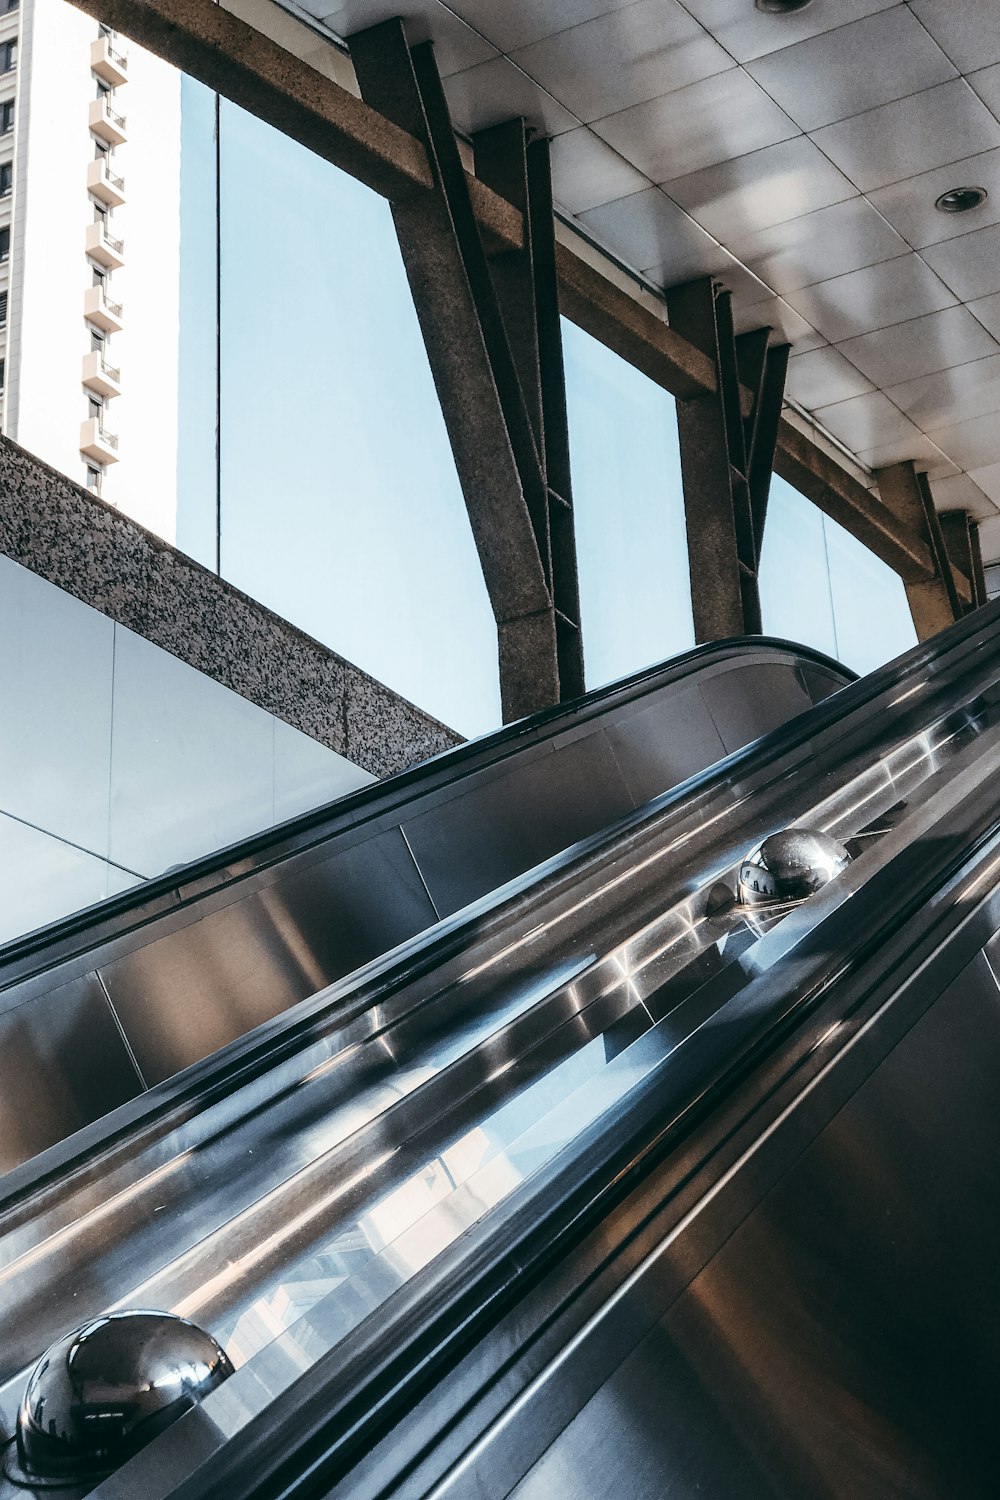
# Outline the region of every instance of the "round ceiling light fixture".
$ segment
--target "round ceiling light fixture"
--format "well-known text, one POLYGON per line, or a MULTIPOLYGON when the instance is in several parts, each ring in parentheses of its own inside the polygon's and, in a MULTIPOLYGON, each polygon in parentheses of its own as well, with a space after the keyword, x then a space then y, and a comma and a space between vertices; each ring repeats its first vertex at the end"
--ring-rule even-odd
POLYGON ((760 12, 771 14, 790 14, 804 9, 810 4, 812 0, 755 0, 755 6, 760 12))
POLYGON ((978 207, 987 199, 988 193, 984 188, 976 186, 964 186, 949 190, 936 199, 935 206, 939 211, 950 214, 967 212, 978 207))

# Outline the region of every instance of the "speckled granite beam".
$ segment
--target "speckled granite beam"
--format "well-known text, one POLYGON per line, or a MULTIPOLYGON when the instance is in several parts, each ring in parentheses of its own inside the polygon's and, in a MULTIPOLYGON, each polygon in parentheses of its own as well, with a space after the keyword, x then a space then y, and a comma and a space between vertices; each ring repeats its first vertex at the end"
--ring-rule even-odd
POLYGON ((5 438, 0 437, 0 552, 374 774, 383 777, 460 742, 460 737, 377 681, 5 438))

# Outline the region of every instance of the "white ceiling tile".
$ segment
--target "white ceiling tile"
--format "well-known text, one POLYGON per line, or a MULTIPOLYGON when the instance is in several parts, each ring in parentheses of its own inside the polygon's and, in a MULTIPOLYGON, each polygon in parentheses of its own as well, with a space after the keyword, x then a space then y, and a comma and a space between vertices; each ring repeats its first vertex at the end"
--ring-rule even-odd
POLYGON ((1000 425, 993 413, 935 430, 933 440, 939 448, 961 468, 968 471, 991 465, 1000 460, 1000 425))
POLYGON ((649 278, 666 285, 712 272, 728 259, 726 251, 656 187, 650 188, 579 214, 579 221, 630 267, 641 272, 654 268, 665 273, 649 278))
POLYGON ((445 92, 457 128, 470 134, 521 115, 532 125, 550 135, 557 135, 580 125, 574 116, 504 56, 452 75, 445 79, 445 92))
POLYGON ((995 224, 926 248, 921 253, 923 258, 962 301, 977 300, 1000 292, 1000 224, 995 224))
POLYGON ((907 255, 869 267, 787 294, 787 300, 831 342, 838 342, 936 311, 955 302, 955 297, 919 257, 912 252, 907 255))
POLYGON ((736 154, 751 152, 797 134, 797 128, 742 69, 734 69, 605 118, 593 126, 597 132, 653 180, 661 183, 722 161, 736 154))
POLYGON ((872 384, 834 348, 827 346, 803 353, 795 354, 789 361, 785 391, 794 402, 813 412, 819 407, 833 404, 874 390, 872 384))
POLYGON ((924 431, 932 434, 935 429, 954 425, 960 421, 1000 410, 1000 353, 992 356, 889 387, 886 394, 924 431))
POLYGON ((918 435, 918 429, 881 391, 875 391, 817 409, 814 414, 819 422, 853 452, 872 449, 888 443, 897 442, 918 435))
POLYGON ((979 528, 979 538, 985 564, 989 564, 1000 558, 1000 516, 981 522, 979 528))
POLYGON ((823 0, 809 5, 801 11, 784 15, 761 13, 745 0, 684 0, 687 9, 712 32, 727 50, 740 62, 748 61, 896 5, 899 0, 823 0))
POLYGON ((975 481, 967 473, 939 479, 933 482, 932 489, 935 506, 939 511, 966 510, 976 519, 991 518, 996 515, 996 508, 975 481))
MULTIPOLYGON (((977 94, 996 115, 1000 116, 1000 63, 970 74, 968 78, 970 85, 977 94)), ((996 27, 1000 31, 1000 16, 996 27)))
POLYGON ((969 476, 996 506, 1000 506, 1000 461, 988 466, 971 470, 969 476))
POLYGON ((964 307, 955 306, 848 340, 838 345, 841 352, 876 384, 885 387, 972 360, 1000 353, 1000 345, 964 307))
POLYGON ((733 294, 733 309, 742 306, 755 306, 770 296, 770 289, 749 270, 725 251, 725 260, 714 273, 718 281, 733 294))
POLYGON ((957 79, 816 131, 812 139, 860 189, 866 192, 951 162, 1000 146, 1000 124, 963 79, 957 79))
POLYGON ((640 191, 651 186, 642 174, 590 131, 582 127, 557 136, 551 143, 551 159, 554 197, 558 205, 574 214, 640 191))
POLYGON ((746 64, 747 70, 798 125, 808 131, 885 104, 956 77, 956 69, 908 9, 901 5, 788 47, 746 64), (892 67, 886 67, 886 57, 892 57, 892 67))
POLYGON ((1000 21, 998 17, 996 0, 909 0, 911 9, 961 71, 968 72, 1000 60, 1000 21))
POLYGON ((909 247, 864 197, 856 196, 750 235, 729 232, 728 242, 733 251, 777 292, 784 293, 907 253, 909 247))
POLYGON ((312 13, 324 9, 323 24, 342 39, 348 39, 353 33, 398 16, 404 20, 407 38, 411 45, 431 39, 435 42, 435 55, 443 77, 497 56, 497 50, 480 34, 436 0, 345 0, 339 5, 326 0, 312 0, 302 7, 312 13))
POLYGON ((970 313, 996 338, 1000 340, 1000 293, 973 301, 968 305, 970 313))
POLYGON ((632 0, 501 0, 448 0, 448 8, 469 22, 503 52, 508 52, 632 3, 632 0))
POLYGON ((1000 221, 1000 148, 906 179, 870 193, 869 200, 916 250, 1000 221), (943 212, 933 206, 941 195, 955 188, 972 186, 984 188, 989 196, 978 208, 959 214, 943 212))
POLYGON ((664 189, 718 239, 734 244, 744 237, 856 195, 850 183, 830 164, 805 136, 792 139, 663 183, 664 189))
POLYGON ((796 352, 813 349, 824 345, 827 341, 781 297, 771 296, 755 304, 734 304, 734 324, 738 333, 764 327, 772 328, 776 336, 791 345, 796 352))
POLYGON ((885 444, 873 449, 858 452, 856 456, 865 465, 874 470, 899 462, 911 460, 933 480, 951 476, 960 472, 959 466, 941 452, 934 442, 918 432, 916 436, 885 444))
POLYGON ((733 60, 675 0, 637 0, 633 4, 514 52, 512 59, 585 122, 596 120, 735 67, 733 60))

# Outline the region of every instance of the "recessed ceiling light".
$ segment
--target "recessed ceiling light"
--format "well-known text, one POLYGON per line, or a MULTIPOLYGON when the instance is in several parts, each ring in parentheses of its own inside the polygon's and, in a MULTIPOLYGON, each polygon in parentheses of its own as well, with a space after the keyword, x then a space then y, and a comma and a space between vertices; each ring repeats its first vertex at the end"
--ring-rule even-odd
POLYGON ((936 199, 935 206, 938 210, 947 213, 962 213, 973 209, 981 205, 986 199, 988 195, 986 190, 981 187, 966 186, 953 189, 946 192, 936 199))
POLYGON ((789 14, 803 9, 810 4, 812 0, 755 0, 756 8, 764 13, 783 14, 789 14))

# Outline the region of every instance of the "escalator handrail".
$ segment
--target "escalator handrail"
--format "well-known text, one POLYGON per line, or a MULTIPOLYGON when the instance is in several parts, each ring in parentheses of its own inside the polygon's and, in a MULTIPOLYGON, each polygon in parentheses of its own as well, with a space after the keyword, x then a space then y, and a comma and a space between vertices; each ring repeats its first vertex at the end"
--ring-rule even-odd
POLYGON ((731 658, 764 652, 789 653, 801 659, 801 665, 818 667, 852 684, 858 675, 818 650, 773 637, 729 638, 709 643, 568 702, 545 709, 482 737, 455 746, 406 769, 144 881, 122 892, 0 945, 0 988, 5 987, 4 970, 15 969, 14 983, 24 977, 16 967, 34 954, 54 949, 59 961, 91 945, 88 941, 67 949, 74 938, 85 938, 99 924, 101 942, 110 941, 121 931, 210 895, 220 887, 390 813, 441 786, 508 759, 525 745, 564 734, 571 723, 586 723, 614 706, 623 705, 731 658))
MULTIPOLYGON (((987 638, 1000 617, 999 601, 954 625, 930 643, 914 648, 897 662, 859 680, 769 734, 668 791, 607 829, 563 852, 355 972, 254 1029, 6 1174, 0 1181, 0 1216, 6 1218, 18 1204, 27 1206, 34 1195, 85 1166, 147 1133, 170 1129, 221 1098, 234 1095, 298 1049, 332 1011, 339 1017, 370 1005, 467 948, 488 927, 504 923, 512 910, 578 878, 580 871, 604 858, 605 851, 668 814, 681 818, 699 817, 711 799, 749 772, 760 779, 771 765, 813 741, 853 710, 863 709, 885 693, 959 652, 961 661, 970 639, 987 638)), ((911 691, 896 695, 907 704, 896 712, 902 717, 919 712, 911 691)))
MULTIPOLYGON (((253 1427, 223 1449, 212 1465, 168 1491, 173 1500, 208 1500, 216 1493, 239 1493, 255 1500, 280 1492, 284 1498, 299 1492, 287 1476, 303 1452, 311 1472, 318 1463, 344 1474, 372 1429, 390 1421, 389 1407, 404 1403, 414 1384, 426 1389, 432 1365, 445 1364, 453 1350, 470 1345, 515 1300, 519 1300, 556 1257, 596 1225, 640 1177, 643 1165, 675 1145, 684 1129, 711 1111, 753 1067, 839 986, 854 987, 853 1005, 899 974, 902 959, 919 949, 920 961, 943 947, 969 916, 969 908, 951 898, 953 884, 995 857, 1000 843, 1000 803, 988 784, 978 783, 933 828, 925 827, 845 900, 841 900, 808 931, 797 949, 792 981, 781 988, 773 968, 753 979, 737 998, 752 1013, 755 991, 771 995, 767 1025, 755 1027, 735 1059, 715 1057, 711 1077, 694 1052, 645 1078, 612 1116, 605 1114, 531 1182, 509 1218, 481 1223, 434 1261, 431 1275, 416 1277, 396 1294, 392 1327, 380 1322, 376 1338, 367 1322, 321 1359, 256 1418, 253 1427), (336 1443, 323 1437, 335 1416, 342 1422, 336 1443)), ((183 1442, 183 1423, 172 1440, 183 1442)))

